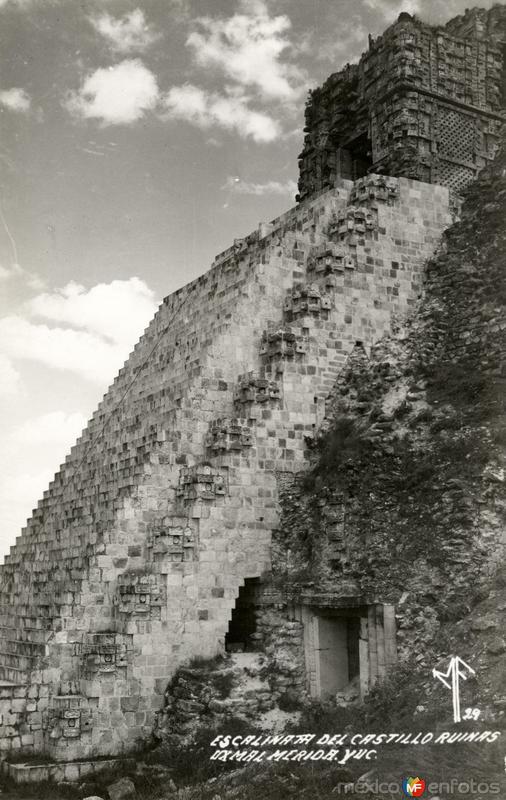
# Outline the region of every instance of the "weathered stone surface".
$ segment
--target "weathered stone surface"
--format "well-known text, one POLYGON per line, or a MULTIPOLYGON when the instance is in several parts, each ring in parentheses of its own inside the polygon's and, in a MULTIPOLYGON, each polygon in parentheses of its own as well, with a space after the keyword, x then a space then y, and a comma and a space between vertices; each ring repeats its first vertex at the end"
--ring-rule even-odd
POLYGON ((494 655, 499 655, 506 652, 506 639, 499 637, 495 637, 487 646, 487 650, 494 655))
MULTIPOLYGON (((431 26, 404 12, 380 37, 370 39, 369 48, 359 62, 331 75, 324 84, 311 92, 307 103, 304 148, 300 156, 299 197, 303 199, 332 186, 339 177, 354 180, 369 171, 390 176, 404 176, 447 186, 460 193, 494 156, 501 137, 504 94, 501 86, 504 65, 502 48, 506 37, 506 9, 499 4, 489 11, 474 8, 443 26, 431 26)), ((387 186, 374 190, 372 197, 386 200, 387 186)))
POLYGON ((473 620, 472 625, 471 623, 472 630, 479 631, 485 631, 498 628, 498 624, 496 620, 490 617, 486 618, 481 617, 473 620))
MULTIPOLYGON (((432 642, 448 609, 438 602, 442 587, 451 586, 444 598, 466 604, 472 570, 484 567, 502 529, 496 494, 503 484, 504 467, 483 453, 493 439, 492 415, 480 426, 447 387, 473 394, 493 374, 500 384, 504 343, 502 240, 497 231, 504 214, 504 175, 488 170, 468 190, 461 217, 438 247, 457 206, 446 187, 460 190, 492 156, 497 144, 503 8, 487 12, 471 13, 439 32, 405 15, 374 43, 358 67, 349 67, 312 94, 301 177, 304 202, 240 240, 217 257, 208 272, 165 299, 0 568, 0 716, 0 750, 44 751, 57 760, 62 777, 75 778, 81 758, 125 752, 150 735, 166 686, 178 675, 162 715, 186 733, 201 712, 254 714, 269 706, 269 696, 220 698, 196 668, 177 671, 197 655, 209 659, 222 651, 232 612, 244 581, 274 573, 278 583, 262 587, 253 642, 264 650, 271 698, 288 698, 313 686, 314 661, 304 651, 317 649, 299 607, 324 609, 360 608, 370 630, 376 677, 392 664, 396 623, 400 655, 412 652, 415 629, 419 646, 432 642), (309 500, 300 489, 300 479, 319 451, 323 465, 309 500), (425 72, 428 46, 439 64, 465 73, 445 88, 438 69, 425 72), (413 577, 407 596, 391 572, 400 566, 413 577), (362 164, 370 125, 375 174, 362 164), (366 97, 366 75, 378 79, 382 96, 366 97), (340 473, 330 485, 325 479, 337 457, 340 473), (426 298, 413 316, 425 288, 426 298)), ((485 405, 498 408, 494 390, 485 405)))
POLYGON ((131 780, 127 778, 122 778, 109 786, 107 789, 110 800, 132 800, 135 798, 136 794, 135 786, 131 780))
MULTIPOLYGON (((502 148, 496 159, 467 190, 460 221, 445 233, 440 251, 427 265, 424 294, 414 315, 366 351, 358 345, 337 380, 320 433, 313 442, 313 469, 301 484, 286 482, 281 491, 283 513, 273 546, 274 580, 285 600, 285 614, 293 607, 353 608, 353 602, 371 608, 378 597, 395 609, 395 646, 400 660, 411 665, 410 680, 427 694, 438 693, 424 678, 435 664, 444 669, 450 652, 457 652, 483 677, 469 684, 476 706, 482 704, 492 718, 497 712, 496 693, 503 680, 495 656, 503 653, 504 603, 505 512, 503 483, 504 443, 506 326, 489 322, 505 318, 506 186, 506 149, 502 148)), ((307 658, 316 647, 310 640, 299 647, 299 658, 306 654, 306 677, 316 672, 316 657, 307 658)), ((374 644, 383 661, 385 646, 382 633, 374 644)), ((318 689, 316 677, 310 691, 318 689)))
MULTIPOLYGON (((350 198, 355 186, 350 181, 275 220, 264 238, 257 232, 217 258, 211 271, 166 300, 59 473, 2 569, 2 630, 9 640, 0 651, 0 676, 8 679, 12 669, 19 670, 31 688, 28 706, 25 685, 8 692, 0 711, 13 715, 3 732, 15 748, 22 745, 18 730, 35 738, 24 746, 42 750, 63 761, 128 751, 140 737, 147 736, 163 701, 161 689, 193 655, 211 656, 221 650, 238 591, 246 577, 262 575, 271 566, 271 532, 278 522, 280 474, 294 476, 304 469, 309 455, 308 440, 324 417, 325 399, 358 339, 368 348, 390 325, 395 316, 409 313, 421 284, 424 262, 431 255, 451 217, 446 189, 394 178, 384 201, 379 198, 372 228, 350 198), (339 253, 346 252, 343 271, 312 270, 314 247, 329 245, 341 218, 354 226, 353 238, 338 243, 339 253), (414 201, 419 209, 420 225, 410 223, 414 201), (393 273, 392 260, 403 267, 393 273)), ((279 691, 303 683, 303 663, 289 642, 299 643, 286 628, 280 633, 283 656, 277 660, 279 691)), ((187 697, 194 714, 207 702, 187 697)))

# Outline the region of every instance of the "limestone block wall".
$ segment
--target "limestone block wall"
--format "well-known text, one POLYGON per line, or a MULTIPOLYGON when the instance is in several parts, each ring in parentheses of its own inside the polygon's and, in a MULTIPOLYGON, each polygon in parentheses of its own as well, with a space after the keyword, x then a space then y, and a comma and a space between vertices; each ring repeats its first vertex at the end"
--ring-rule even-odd
POLYGON ((390 328, 393 318, 408 314, 420 290, 423 266, 450 221, 448 191, 442 187, 371 175, 354 184, 348 181, 286 213, 221 254, 207 273, 166 299, 48 489, 0 571, 0 679, 32 693, 34 701, 17 710, 14 725, 0 724, 1 749, 45 750, 59 761, 126 751, 149 734, 167 684, 177 668, 196 655, 211 656, 221 649, 239 588, 247 577, 257 577, 270 570, 270 537, 278 518, 277 475, 301 471, 307 462, 307 443, 325 413, 325 400, 349 352, 360 340, 366 348, 390 328))

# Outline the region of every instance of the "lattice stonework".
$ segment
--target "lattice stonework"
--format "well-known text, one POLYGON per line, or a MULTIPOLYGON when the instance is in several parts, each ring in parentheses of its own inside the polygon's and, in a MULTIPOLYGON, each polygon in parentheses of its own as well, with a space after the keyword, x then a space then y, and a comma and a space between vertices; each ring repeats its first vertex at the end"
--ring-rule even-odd
POLYGON ((446 162, 441 160, 438 167, 438 182, 457 192, 459 192, 466 188, 474 178, 475 172, 472 168, 450 162, 446 162))
POLYGON ((438 145, 438 150, 440 157, 446 156, 463 161, 473 161, 479 141, 475 118, 469 114, 465 114, 455 110, 440 106, 437 113, 438 145))

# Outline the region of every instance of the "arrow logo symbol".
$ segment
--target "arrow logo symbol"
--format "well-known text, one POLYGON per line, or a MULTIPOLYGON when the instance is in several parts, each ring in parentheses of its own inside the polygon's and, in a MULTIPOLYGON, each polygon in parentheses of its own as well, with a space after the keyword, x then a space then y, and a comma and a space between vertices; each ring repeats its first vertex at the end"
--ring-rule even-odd
POLYGON ((461 722, 460 701, 460 680, 467 680, 471 674, 476 674, 474 669, 457 656, 451 658, 447 671, 440 671, 434 668, 432 672, 433 677, 441 681, 452 693, 454 722, 461 722))

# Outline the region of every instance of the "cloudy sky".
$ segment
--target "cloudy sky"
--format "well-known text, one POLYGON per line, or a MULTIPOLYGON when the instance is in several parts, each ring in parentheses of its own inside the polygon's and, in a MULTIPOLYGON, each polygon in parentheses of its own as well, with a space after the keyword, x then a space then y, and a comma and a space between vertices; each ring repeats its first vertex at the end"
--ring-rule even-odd
POLYGON ((0 426, 0 555, 7 551, 73 442, 149 320, 161 298, 206 270, 216 252, 293 205, 306 90, 364 50, 368 32, 377 34, 403 10, 416 11, 434 23, 464 10, 467 0, 0 0, 0 426))

